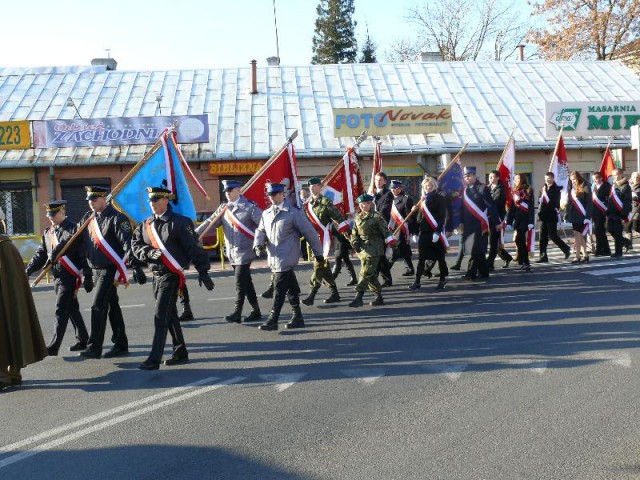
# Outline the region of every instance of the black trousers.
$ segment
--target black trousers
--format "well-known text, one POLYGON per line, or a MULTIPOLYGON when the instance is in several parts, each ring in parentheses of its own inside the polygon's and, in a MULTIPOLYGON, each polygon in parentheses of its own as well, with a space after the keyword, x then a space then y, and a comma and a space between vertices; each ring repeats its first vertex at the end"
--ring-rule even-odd
POLYGON ((565 254, 570 251, 569 247, 559 236, 557 232, 557 221, 547 221, 541 222, 540 239, 539 243, 540 251, 540 256, 547 255, 547 247, 550 240, 554 242, 565 254))
POLYGON ((487 260, 487 262, 490 268, 493 267, 496 256, 499 256, 503 261, 507 262, 511 262, 514 258, 503 248, 499 248, 500 238, 500 232, 496 231, 495 227, 491 227, 489 231, 489 254, 487 260))
POLYGON ((344 235, 336 235, 338 242, 334 258, 335 268, 336 273, 340 271, 342 267, 342 263, 344 263, 349 272, 355 274, 355 271, 352 262, 350 258, 350 254, 352 247, 349 241, 344 235))
POLYGON ((94 292, 91 310, 91 333, 88 345, 89 349, 101 351, 103 346, 106 327, 107 317, 108 316, 113 331, 112 340, 115 346, 125 349, 128 348, 128 340, 126 335, 124 322, 119 304, 117 293, 117 289, 114 283, 116 271, 115 267, 93 269, 94 292))
POLYGON ((399 241, 397 246, 394 250, 391 262, 391 266, 399 259, 403 258, 405 262, 408 269, 413 272, 414 270, 414 266, 412 260, 412 252, 410 244, 405 237, 403 232, 400 236, 399 241))
POLYGON ((183 289, 183 295, 179 297, 179 301, 183 308, 190 305, 190 298, 188 289, 186 283, 183 289))
POLYGON ((166 343, 167 332, 169 332, 172 338, 174 353, 178 352, 187 354, 186 347, 177 311, 177 304, 179 281, 178 275, 172 272, 160 271, 153 273, 153 279, 152 284, 155 301, 154 322, 154 333, 151 351, 147 361, 158 364, 161 362, 166 343))
POLYGON ((239 265, 233 265, 236 289, 236 309, 241 311, 246 298, 250 305, 255 308, 258 307, 257 297, 254 285, 252 280, 250 266, 251 268, 251 263, 239 265))
POLYGON ((391 262, 387 259, 385 255, 381 255, 378 265, 378 271, 380 275, 384 281, 392 281, 391 272, 391 266, 392 266, 391 262))
MULTIPOLYGON (((596 242, 596 246, 595 253, 599 255, 610 255, 611 253, 609 244, 606 232, 606 216, 599 214, 595 214, 592 216, 593 224, 593 231, 595 236, 596 242)), ((594 206, 594 211, 596 208, 594 206)))
POLYGON ((607 229, 609 233, 610 233, 614 240, 614 251, 615 255, 620 256, 622 255, 622 249, 627 240, 623 236, 624 227, 621 219, 617 217, 609 216, 607 220, 607 229))
POLYGON ((89 337, 79 306, 75 289, 76 278, 69 276, 55 279, 56 304, 55 313, 55 331, 51 340, 48 345, 49 348, 58 351, 63 340, 69 320, 70 320, 75 332, 77 342, 86 344, 89 337))
POLYGON ((274 288, 275 286, 274 298, 270 317, 276 320, 278 319, 286 297, 287 297, 290 304, 293 309, 299 308, 300 304, 299 296, 300 292, 300 289, 294 270, 289 270, 282 272, 276 272, 275 275, 274 288))
POLYGON ((516 249, 517 247, 518 263, 521 265, 529 265, 529 252, 527 246, 527 237, 528 229, 518 229, 516 232, 515 239, 516 249))

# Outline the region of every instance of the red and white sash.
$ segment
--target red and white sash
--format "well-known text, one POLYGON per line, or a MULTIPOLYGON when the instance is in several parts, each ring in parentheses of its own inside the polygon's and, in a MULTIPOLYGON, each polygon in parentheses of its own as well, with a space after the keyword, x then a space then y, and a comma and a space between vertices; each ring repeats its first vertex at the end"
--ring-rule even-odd
MULTIPOLYGON (((621 213, 623 209, 623 203, 617 194, 616 191, 615 187, 612 187, 611 192, 611 197, 617 210, 621 213)), ((622 219, 626 222, 629 222, 632 216, 632 212, 629 212, 627 219, 622 219)))
POLYGON ((226 220, 234 227, 248 238, 253 241, 255 237, 254 231, 253 231, 239 220, 236 215, 231 212, 227 206, 224 215, 226 220))
POLYGON ((405 235, 405 239, 408 243, 410 240, 409 227, 406 221, 403 225, 404 217, 400 213, 395 203, 392 203, 392 207, 390 216, 389 229, 393 229, 395 227, 402 225, 401 228, 402 231, 405 235))
POLYGON ((534 224, 533 228, 527 231, 527 248, 529 253, 534 253, 535 251, 535 239, 536 233, 535 224, 534 224))
POLYGON ((576 194, 575 189, 572 189, 570 195, 571 201, 573 205, 581 214, 587 221, 584 225, 584 227, 581 234, 585 236, 591 233, 591 221, 586 218, 586 211, 584 207, 578 198, 576 194))
POLYGON ((150 241, 153 247, 160 250, 162 254, 160 258, 165 266, 179 277, 179 294, 181 294, 186 283, 186 279, 182 268, 178 261, 172 256, 162 241, 154 225, 148 220, 146 224, 147 233, 150 241))
MULTIPOLYGON (((64 255, 58 259, 61 265, 76 279, 75 286, 76 292, 80 287, 82 283, 82 273, 80 269, 70 260, 68 256, 64 255)), ((58 246, 59 242, 53 228, 49 232, 51 247, 52 245, 52 249, 58 246)))
POLYGON ((489 223, 488 218, 486 211, 480 210, 478 206, 468 197, 467 193, 467 189, 465 189, 463 195, 463 202, 468 211, 479 221, 481 226, 481 230, 484 232, 488 231, 489 227, 489 223))
POLYGON ((513 199, 515 204, 517 208, 521 209, 523 212, 528 213, 529 211, 529 204, 524 199, 523 201, 521 196, 516 193, 513 194, 513 199))
POLYGON ((320 220, 315 213, 312 207, 310 202, 304 205, 307 212, 308 216, 319 235, 323 250, 323 256, 328 257, 330 250, 332 238, 331 233, 330 224, 326 226, 322 224, 320 220))
POLYGON ((124 260, 115 251, 108 243, 103 236, 96 218, 94 217, 89 224, 90 235, 93 241, 107 258, 117 267, 118 273, 115 280, 115 284, 123 283, 128 287, 128 280, 127 276, 128 274, 124 260))
MULTIPOLYGON (((437 229, 439 225, 428 208, 424 199, 421 203, 421 210, 425 218, 431 227, 434 232, 437 233, 437 229)), ((443 231, 439 234, 441 243, 443 244, 445 248, 448 248, 449 246, 446 236, 443 231)))
POLYGON ((604 214, 606 211, 606 204, 598 198, 596 189, 594 189, 592 193, 592 200, 594 205, 604 214))

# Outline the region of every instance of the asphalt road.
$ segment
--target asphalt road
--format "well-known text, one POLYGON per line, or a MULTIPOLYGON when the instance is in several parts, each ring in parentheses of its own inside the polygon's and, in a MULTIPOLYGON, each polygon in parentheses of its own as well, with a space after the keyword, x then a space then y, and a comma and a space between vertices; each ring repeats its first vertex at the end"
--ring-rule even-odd
MULTIPOLYGON (((151 343, 153 302, 150 285, 119 289, 132 353, 124 359, 81 360, 65 350, 75 341, 70 326, 61 353, 23 370, 24 387, 0 394, 0 479, 501 479, 601 479, 640 478, 640 446, 637 367, 640 363, 637 283, 631 279, 640 268, 640 256, 629 256, 621 261, 599 258, 578 267, 557 259, 529 274, 498 269, 489 281, 465 282, 454 271, 446 291, 434 291, 435 281, 423 282, 422 290, 410 291, 400 265, 394 266, 395 286, 385 290, 385 305, 375 309, 369 305, 355 310, 346 306, 354 294, 338 278, 343 301, 330 307, 321 302, 330 293, 322 288, 314 307, 303 308, 308 328, 299 331, 261 332, 253 325, 227 324, 222 317, 233 309, 234 286, 232 274, 216 272, 214 292, 199 288, 193 276, 188 280, 196 321, 183 324, 192 363, 149 372, 135 368, 146 357, 151 343)), ((53 291, 46 286, 36 288, 34 295, 47 340, 52 332, 53 291)), ((259 268, 253 278, 260 292, 270 280, 267 271, 259 268)), ((81 292, 80 301, 88 324, 90 296, 81 292)), ((309 278, 308 264, 298 270, 301 285, 309 278)), ((264 315, 268 313, 269 301, 260 299, 264 315)), ((285 304, 282 319, 287 320, 291 309, 285 304)))

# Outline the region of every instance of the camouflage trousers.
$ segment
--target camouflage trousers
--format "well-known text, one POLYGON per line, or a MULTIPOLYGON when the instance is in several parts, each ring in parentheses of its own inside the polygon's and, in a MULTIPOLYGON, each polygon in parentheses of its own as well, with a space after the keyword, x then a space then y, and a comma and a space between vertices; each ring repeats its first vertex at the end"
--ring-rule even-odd
POLYGON ((381 257, 379 256, 371 256, 360 253, 358 255, 361 261, 361 265, 358 284, 356 285, 355 290, 362 293, 368 289, 369 291, 376 292, 380 290, 381 286, 378 280, 378 267, 381 257))
POLYGON ((331 272, 329 264, 328 259, 324 259, 324 260, 321 264, 314 259, 313 270, 310 280, 310 287, 315 290, 319 289, 323 281, 326 285, 331 286, 335 286, 335 281, 331 272))

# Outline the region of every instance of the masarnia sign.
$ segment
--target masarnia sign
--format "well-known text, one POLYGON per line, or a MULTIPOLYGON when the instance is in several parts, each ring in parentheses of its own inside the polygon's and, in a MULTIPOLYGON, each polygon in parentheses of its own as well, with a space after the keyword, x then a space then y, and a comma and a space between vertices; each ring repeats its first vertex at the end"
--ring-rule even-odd
POLYGON ((366 108, 339 108, 333 109, 334 121, 334 137, 359 136, 363 130, 367 130, 369 135, 420 134, 452 133, 452 121, 451 106, 447 105, 437 106, 397 106, 366 108))
POLYGON ((33 121, 34 148, 56 148, 154 144, 166 128, 177 122, 177 143, 209 143, 209 134, 208 115, 198 115, 150 117, 123 117, 38 121, 33 121))
POLYGON ((584 102, 545 102, 545 134, 547 138, 557 137, 559 131, 563 126, 563 133, 564 137, 620 136, 629 136, 631 127, 640 122, 640 101, 588 101, 584 102))

